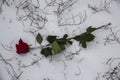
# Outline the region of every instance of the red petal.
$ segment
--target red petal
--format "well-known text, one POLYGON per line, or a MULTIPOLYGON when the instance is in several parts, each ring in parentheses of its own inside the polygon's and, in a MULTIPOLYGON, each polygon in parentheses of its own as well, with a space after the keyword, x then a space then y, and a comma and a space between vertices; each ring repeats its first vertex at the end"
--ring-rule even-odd
POLYGON ((28 52, 29 51, 29 47, 27 43, 23 42, 21 38, 19 41, 19 44, 16 44, 16 52, 19 54, 23 54, 24 52, 24 54, 28 52))
POLYGON ((24 43, 22 39, 20 39, 19 42, 19 44, 24 43))

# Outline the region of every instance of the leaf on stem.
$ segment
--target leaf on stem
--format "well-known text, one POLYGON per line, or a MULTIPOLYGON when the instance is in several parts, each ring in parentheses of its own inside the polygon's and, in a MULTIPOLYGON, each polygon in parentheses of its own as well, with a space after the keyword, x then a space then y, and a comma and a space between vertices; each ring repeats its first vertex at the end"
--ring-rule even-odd
POLYGON ((94 40, 95 36, 93 34, 85 32, 86 33, 83 33, 79 35, 74 37, 75 40, 80 42, 81 45, 82 43, 82 47, 85 48, 87 47, 86 43, 94 40))
POLYGON ((87 31, 85 32, 90 33, 96 30, 98 28, 92 28, 92 26, 89 27, 85 30, 87 31))
POLYGON ((69 36, 67 34, 64 34, 63 38, 65 39, 69 36))
POLYGON ((42 43, 43 39, 40 33, 38 33, 36 37, 36 41, 40 44, 42 43))
POLYGON ((49 43, 53 43, 56 39, 57 36, 53 36, 49 35, 47 38, 47 40, 49 43))
POLYGON ((62 44, 60 44, 56 41, 55 40, 52 44, 52 50, 53 50, 55 54, 62 52, 65 48, 66 47, 62 44))
POLYGON ((87 48, 87 46, 86 42, 82 42, 82 46, 83 48, 87 48))
POLYGON ((46 57, 53 54, 52 51, 53 50, 49 47, 45 48, 44 47, 41 51, 41 55, 42 54, 46 57))

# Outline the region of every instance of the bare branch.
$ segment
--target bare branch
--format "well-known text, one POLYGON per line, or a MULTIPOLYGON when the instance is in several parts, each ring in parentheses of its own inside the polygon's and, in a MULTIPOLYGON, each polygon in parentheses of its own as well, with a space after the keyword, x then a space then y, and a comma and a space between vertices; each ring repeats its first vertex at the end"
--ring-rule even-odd
POLYGON ((107 60, 107 64, 110 68, 108 71, 103 74, 99 74, 97 78, 95 79, 98 80, 120 80, 120 58, 111 58, 107 60), (117 62, 117 63, 116 64, 116 62, 117 62))
POLYGON ((76 26, 81 24, 85 22, 87 18, 87 14, 85 10, 84 13, 80 13, 77 15, 64 19, 63 17, 59 17, 58 20, 58 25, 61 26, 76 26), (63 22, 63 20, 64 20, 64 21, 63 22))
POLYGON ((5 60, 2 55, 1 56, 1 52, 0 55, 1 61, 2 61, 7 65, 9 66, 7 67, 11 67, 9 68, 11 69, 6 68, 9 75, 11 76, 12 80, 19 80, 19 79, 22 74, 22 72, 19 73, 21 74, 17 74, 13 66, 12 67, 12 63, 11 65, 7 60, 6 62, 6 58, 5 60), (12 71, 11 73, 10 69, 12 70, 12 71))
POLYGON ((111 33, 107 36, 106 36, 105 40, 104 45, 111 44, 117 42, 119 45, 120 43, 120 38, 118 36, 118 32, 119 34, 120 30, 117 30, 115 33, 112 28, 109 28, 110 32, 111 33))
POLYGON ((110 13, 109 8, 110 8, 110 4, 111 4, 113 0, 108 0, 110 1, 105 0, 105 1, 102 2, 102 0, 100 5, 91 6, 93 5, 88 4, 88 8, 89 8, 94 12, 92 13, 96 13, 99 12, 104 11, 108 13, 110 13))
POLYGON ((36 0, 38 4, 36 4, 36 5, 31 2, 33 1, 25 0, 23 2, 19 2, 19 3, 16 7, 17 9, 17 13, 16 11, 17 18, 18 20, 23 22, 24 25, 27 25, 33 27, 31 28, 36 28, 36 31, 38 31, 44 27, 47 21, 45 12, 41 9, 40 10, 40 5, 38 0, 36 0), (24 14, 19 14, 22 12, 24 14))

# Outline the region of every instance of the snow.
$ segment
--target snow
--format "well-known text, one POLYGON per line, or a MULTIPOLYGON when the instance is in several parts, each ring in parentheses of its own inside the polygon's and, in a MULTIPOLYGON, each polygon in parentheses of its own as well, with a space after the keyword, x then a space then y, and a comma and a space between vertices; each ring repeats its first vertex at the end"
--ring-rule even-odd
MULTIPOLYGON (((0 53, 2 56, 0 59, 0 80, 97 80, 98 73, 99 73, 103 74, 109 70, 109 65, 105 63, 111 58, 113 59, 115 58, 120 58, 120 41, 119 43, 120 34, 119 29, 120 31, 120 0, 112 0, 108 8, 109 12, 103 10, 103 11, 98 12, 94 13, 94 11, 89 8, 88 9, 88 4, 93 5, 91 6, 97 5, 100 9, 101 5, 100 7, 101 2, 104 2, 105 0, 84 0, 79 0, 70 7, 63 12, 59 17, 56 13, 58 6, 56 3, 52 3, 56 5, 54 5, 45 7, 47 5, 45 1, 50 2, 54 0, 39 0, 40 8, 41 13, 35 13, 46 17, 47 21, 45 22, 45 26, 34 34, 33 34, 28 31, 33 31, 39 29, 35 26, 30 26, 30 21, 28 18, 25 22, 25 20, 18 20, 19 15, 25 15, 24 10, 23 12, 21 8, 18 16, 17 14, 17 9, 14 5, 18 5, 20 1, 26 1, 24 0, 16 0, 11 6, 7 6, 5 3, 2 7, 2 11, 0 15, 0 53), (67 34, 71 37, 79 34, 85 31, 86 28, 90 26, 97 27, 107 24, 109 22, 113 24, 111 25, 110 25, 108 29, 101 29, 97 31, 93 32, 96 36, 95 40, 87 44, 87 49, 82 48, 79 44, 78 42, 74 41, 72 45, 71 46, 67 46, 66 50, 57 55, 53 55, 51 61, 51 57, 49 57, 45 58, 44 56, 39 53, 41 49, 33 50, 26 54, 22 55, 17 54, 15 46, 18 42, 21 37, 25 42, 26 42, 34 47, 38 46, 38 45, 35 39, 35 35, 39 32, 43 36, 44 40, 48 35, 56 35, 61 37, 65 34, 67 34), (79 15, 77 14, 83 15, 80 18, 84 16, 84 12, 88 15, 87 16, 86 20, 82 23, 78 25, 73 25, 57 26, 59 25, 58 21, 61 16, 63 21, 60 22, 64 23, 67 21, 67 23, 72 23, 72 20, 69 21, 65 20, 69 18, 73 15, 79 15), (14 69, 17 75, 21 73, 22 73, 19 79, 13 79, 10 75, 14 76, 14 72, 12 68, 11 68, 9 64, 5 64, 3 60, 2 62, 2 57, 13 66, 14 69), (110 39, 114 39, 114 41, 111 41, 105 44, 105 37, 110 36, 110 39), (115 39, 114 35, 111 35, 112 33, 113 32, 117 35, 118 40, 115 39), (34 62, 34 61, 38 61, 35 64, 31 65, 30 64, 34 62), (25 65, 29 65, 31 66, 23 66, 25 65), (45 12, 44 14, 41 12, 45 12)), ((71 1, 69 0, 55 0, 55 1, 59 3, 63 1, 71 1)), ((33 4, 37 4, 37 0, 31 0, 33 4)), ((79 17, 78 16, 75 20, 77 24, 79 21, 79 17)), ((42 45, 43 45, 47 44, 47 41, 43 41, 42 45)), ((107 3, 111 0, 106 0, 106 1, 107 3)), ((120 62, 119 59, 117 61, 118 64, 120 62)), ((12 3, 12 0, 10 0, 9 3, 12 3)), ((103 80, 107 80, 105 79, 100 79, 103 80)), ((116 64, 112 64, 113 66, 116 64)), ((74 1, 76 0, 71 0, 74 1)))

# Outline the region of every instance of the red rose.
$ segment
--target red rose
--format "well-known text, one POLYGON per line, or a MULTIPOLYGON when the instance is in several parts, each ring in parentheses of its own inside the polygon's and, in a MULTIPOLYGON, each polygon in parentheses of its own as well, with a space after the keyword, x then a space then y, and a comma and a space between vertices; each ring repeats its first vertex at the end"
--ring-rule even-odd
POLYGON ((19 54, 24 54, 28 52, 29 51, 29 47, 27 43, 23 42, 21 38, 19 41, 19 44, 16 44, 16 52, 19 54))

